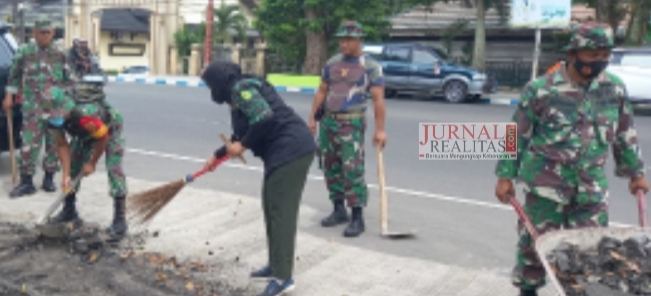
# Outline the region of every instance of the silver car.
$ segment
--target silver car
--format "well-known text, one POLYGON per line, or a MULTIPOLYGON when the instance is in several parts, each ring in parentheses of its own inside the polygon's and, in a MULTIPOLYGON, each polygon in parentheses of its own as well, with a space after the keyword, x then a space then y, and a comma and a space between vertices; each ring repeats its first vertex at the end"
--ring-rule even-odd
POLYGON ((619 48, 613 49, 610 62, 607 71, 618 76, 623 81, 626 86, 630 101, 634 104, 651 104, 651 48, 619 48))

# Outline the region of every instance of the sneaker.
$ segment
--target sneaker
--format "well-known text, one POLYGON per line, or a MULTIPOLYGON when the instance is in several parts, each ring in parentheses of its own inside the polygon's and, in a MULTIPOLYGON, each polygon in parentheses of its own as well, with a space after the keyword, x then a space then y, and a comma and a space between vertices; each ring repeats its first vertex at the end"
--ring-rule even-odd
POLYGON ((259 296, 275 296, 284 295, 289 292, 293 290, 295 287, 294 281, 292 279, 282 282, 282 283, 276 280, 271 280, 265 289, 263 293, 258 295, 259 296))
POLYGON ((249 276, 255 279, 267 279, 272 277, 272 271, 270 267, 271 266, 266 266, 261 269, 256 271, 253 271, 249 276))

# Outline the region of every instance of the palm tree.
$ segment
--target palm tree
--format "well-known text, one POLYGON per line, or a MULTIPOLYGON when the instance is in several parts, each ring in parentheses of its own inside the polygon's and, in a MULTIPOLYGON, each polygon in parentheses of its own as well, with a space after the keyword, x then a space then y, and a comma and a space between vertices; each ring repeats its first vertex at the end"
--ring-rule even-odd
POLYGON ((248 25, 248 20, 244 15, 240 13, 240 5, 226 5, 225 0, 222 0, 220 7, 214 10, 213 35, 213 42, 222 44, 227 43, 232 43, 232 37, 228 30, 234 30, 238 33, 238 37, 242 40, 245 38, 248 25))

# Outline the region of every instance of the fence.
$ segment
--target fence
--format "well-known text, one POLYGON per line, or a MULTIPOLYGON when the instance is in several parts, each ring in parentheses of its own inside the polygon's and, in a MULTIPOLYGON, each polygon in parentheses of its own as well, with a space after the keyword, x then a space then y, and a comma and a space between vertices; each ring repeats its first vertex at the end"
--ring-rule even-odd
MULTIPOLYGON (((487 75, 495 79, 500 87, 505 87, 518 88, 522 87, 531 80, 532 62, 528 60, 517 60, 513 61, 487 61, 485 71, 487 75)), ((293 63, 283 60, 279 54, 268 51, 266 55, 265 64, 265 73, 289 73, 300 74, 303 66, 299 63, 293 63)), ((538 69, 538 75, 544 74, 548 68, 552 66, 555 62, 554 60, 541 60, 538 69)), ((456 60, 461 65, 460 60, 456 60)))
MULTIPOLYGON (((507 87, 518 88, 523 86, 531 80, 532 66, 533 66, 531 61, 521 60, 516 61, 488 61, 486 64, 486 74, 495 78, 500 87, 507 87)), ((548 68, 552 66, 555 62, 553 61, 540 61, 538 68, 538 76, 544 74, 548 68)))

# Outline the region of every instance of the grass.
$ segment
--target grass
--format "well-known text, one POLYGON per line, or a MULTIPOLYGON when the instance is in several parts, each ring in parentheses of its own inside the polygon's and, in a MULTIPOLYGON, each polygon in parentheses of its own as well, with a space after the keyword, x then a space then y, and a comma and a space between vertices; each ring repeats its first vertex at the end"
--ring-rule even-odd
POLYGON ((312 88, 317 88, 320 83, 320 77, 318 76, 289 75, 287 74, 268 74, 267 79, 272 85, 277 86, 299 87, 312 88))

